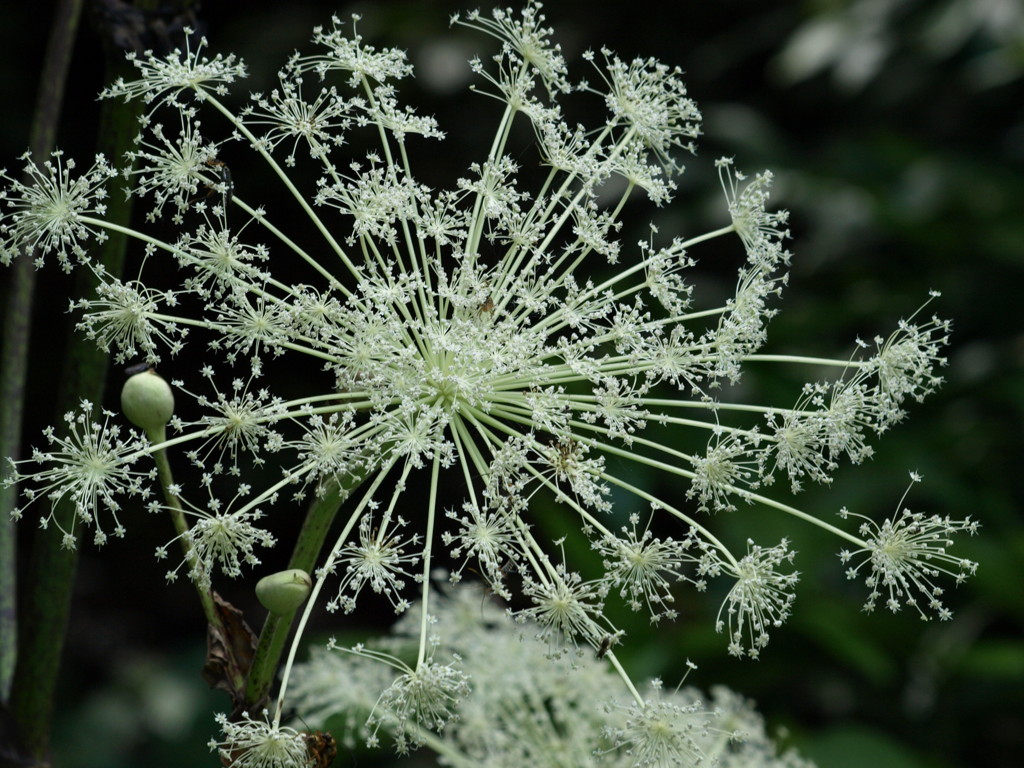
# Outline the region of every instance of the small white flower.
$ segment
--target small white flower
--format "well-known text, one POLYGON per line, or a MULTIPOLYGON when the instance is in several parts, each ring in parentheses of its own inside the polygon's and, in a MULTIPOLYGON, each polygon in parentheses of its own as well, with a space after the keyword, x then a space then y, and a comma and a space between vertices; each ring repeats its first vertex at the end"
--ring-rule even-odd
POLYGON ((698 500, 698 511, 733 512, 737 509, 731 498, 736 496, 751 501, 743 489, 756 487, 759 482, 759 471, 753 458, 750 444, 744 434, 735 432, 727 433, 724 438, 721 432, 717 432, 710 441, 705 455, 694 457, 694 475, 691 486, 687 490, 687 498, 698 500))
POLYGON ((343 569, 343 575, 335 598, 327 603, 327 608, 332 611, 341 608, 346 614, 355 609, 357 599, 363 587, 368 585, 374 593, 386 595, 397 613, 403 612, 408 606, 408 601, 401 596, 402 589, 412 577, 409 568, 421 559, 421 554, 416 549, 421 539, 418 533, 403 538, 399 533, 408 523, 399 516, 390 522, 386 519, 376 527, 369 514, 360 519, 358 542, 344 546, 338 552, 330 570, 343 569))
POLYGON ((653 59, 635 59, 627 65, 607 49, 602 49, 606 69, 597 71, 610 90, 604 97, 615 121, 640 139, 664 166, 674 169, 678 167, 671 153, 676 149, 694 150, 693 140, 699 135, 700 114, 695 103, 686 96, 687 90, 681 78, 682 70, 668 66, 653 59))
POLYGON ((224 736, 222 741, 211 740, 208 745, 211 751, 217 750, 224 764, 237 768, 311 768, 312 763, 304 734, 268 721, 268 712, 263 710, 263 720, 254 720, 244 711, 239 720, 232 722, 223 714, 218 714, 214 717, 224 736))
POLYGON ((788 211, 769 213, 766 207, 774 177, 770 171, 764 171, 749 182, 740 187, 741 183, 747 181, 747 177, 738 170, 733 170, 733 158, 720 158, 716 163, 722 188, 725 193, 734 229, 743 242, 752 261, 758 259, 767 251, 773 251, 779 242, 789 237, 789 232, 784 226, 788 220, 788 211))
POLYGON ((610 710, 623 710, 615 714, 622 723, 606 727, 606 735, 616 748, 622 748, 631 759, 629 763, 637 768, 669 766, 692 766, 696 768, 715 764, 705 753, 705 747, 713 741, 710 737, 717 714, 707 710, 699 699, 690 700, 678 693, 666 693, 661 690, 660 681, 655 681, 652 694, 641 703, 633 702, 627 707, 611 705, 610 710))
POLYGON ((405 52, 394 48, 376 49, 363 43, 363 38, 356 31, 356 24, 361 17, 353 14, 351 35, 338 27, 343 23, 336 15, 332 17, 332 30, 326 31, 321 27, 314 28, 313 42, 326 47, 329 52, 320 55, 296 57, 293 61, 295 73, 314 72, 323 80, 331 71, 351 72, 348 83, 353 86, 362 86, 365 78, 382 83, 394 79, 402 79, 412 74, 412 67, 408 64, 405 52))
POLYGON ((227 92, 226 85, 247 76, 246 66, 233 55, 225 56, 218 54, 213 59, 200 55, 208 43, 205 37, 200 39, 193 51, 193 30, 185 28, 186 42, 185 50, 176 49, 163 57, 158 57, 149 52, 141 56, 131 51, 126 57, 139 72, 139 80, 126 81, 121 77, 112 85, 102 91, 101 98, 113 98, 122 97, 126 100, 140 97, 148 105, 166 94, 172 101, 181 91, 192 90, 198 101, 208 92, 221 95, 227 92))
POLYGON ((386 722, 395 734, 398 751, 402 753, 422 745, 423 740, 418 727, 440 733, 455 716, 461 700, 470 694, 469 677, 453 664, 444 665, 426 659, 413 670, 403 672, 381 695, 375 712, 370 719, 370 724, 386 722))
POLYGON ((267 94, 252 94, 252 105, 241 112, 245 124, 257 130, 262 130, 261 145, 269 151, 286 142, 290 143, 290 151, 286 158, 286 165, 293 166, 300 145, 305 144, 311 158, 322 158, 333 148, 344 144, 344 136, 352 122, 353 102, 343 98, 334 87, 321 87, 314 98, 308 100, 304 95, 304 79, 291 63, 279 73, 279 86, 267 94))
POLYGON ((132 183, 130 194, 138 200, 152 195, 153 202, 146 219, 153 223, 161 217, 165 206, 170 203, 174 211, 172 221, 179 225, 184 222, 183 213, 206 195, 204 189, 216 184, 212 163, 216 159, 217 145, 202 136, 195 108, 175 104, 179 126, 177 135, 168 137, 163 124, 157 123, 147 126, 148 131, 138 135, 136 143, 138 149, 127 153, 132 165, 126 176, 132 183))
POLYGON ((602 596, 599 583, 585 582, 578 573, 566 571, 564 565, 558 564, 551 573, 535 578, 527 576, 523 580, 523 593, 532 603, 532 607, 518 612, 518 617, 535 623, 538 629, 537 639, 548 643, 553 655, 560 655, 566 651, 569 643, 576 645, 582 641, 595 647, 599 645, 607 630, 599 621, 602 614, 602 596))
POLYGON ((793 590, 799 579, 798 572, 782 573, 778 570, 780 565, 792 562, 795 552, 789 550, 788 542, 784 538, 780 544, 770 548, 764 548, 747 540, 748 553, 735 565, 722 562, 722 569, 735 578, 736 582, 727 595, 719 612, 715 629, 720 632, 727 628, 730 654, 739 657, 746 655, 756 659, 769 640, 768 629, 780 627, 789 615, 795 598, 793 590), (723 620, 723 610, 727 616, 723 620))
POLYGON ((460 516, 453 510, 446 515, 459 524, 458 534, 447 532, 442 534, 445 545, 450 547, 452 558, 475 557, 486 579, 496 593, 506 597, 511 597, 503 584, 505 572, 519 558, 517 528, 512 515, 500 510, 481 510, 468 500, 463 506, 464 515, 460 516))
POLYGON ((220 337, 211 343, 211 347, 225 352, 224 357, 232 365, 240 358, 248 358, 256 374, 262 367, 262 361, 268 351, 275 356, 283 353, 284 345, 291 337, 289 325, 292 315, 289 307, 282 307, 278 302, 269 300, 263 296, 233 291, 228 293, 217 303, 210 308, 210 325, 219 331, 220 337))
POLYGON ((212 303, 217 303, 234 293, 245 291, 248 286, 261 283, 269 278, 270 274, 259 265, 269 260, 268 249, 262 245, 250 245, 242 242, 236 233, 232 233, 221 221, 201 224, 196 231, 184 233, 175 244, 175 256, 181 266, 190 269, 194 274, 185 281, 185 289, 212 303))
POLYGON ((295 494, 297 498, 302 498, 309 483, 316 480, 316 494, 321 495, 327 481, 334 479, 343 479, 357 475, 367 464, 365 452, 359 442, 353 416, 349 413, 332 413, 326 420, 319 414, 311 415, 303 425, 303 434, 299 439, 292 441, 283 441, 278 450, 294 449, 300 462, 285 472, 286 476, 302 481, 302 490, 295 494))
POLYGON ((933 316, 928 320, 919 323, 913 321, 920 309, 907 320, 901 320, 898 329, 886 340, 879 336, 874 339, 879 351, 872 360, 873 368, 877 373, 880 393, 898 405, 909 397, 919 401, 932 392, 942 383, 943 379, 934 372, 936 368, 946 365, 946 359, 940 352, 949 342, 950 322, 933 316))
POLYGON ((694 563, 695 557, 690 552, 693 540, 657 539, 647 527, 638 535, 639 514, 632 514, 628 528, 623 525, 621 537, 608 536, 594 543, 593 548, 602 555, 605 572, 602 581, 607 591, 617 590, 632 610, 638 611, 646 607, 653 623, 665 618, 674 619, 677 614, 673 607, 672 582, 691 580, 683 572, 683 566, 694 563))
MULTIPOLYGON (((478 11, 469 12, 464 20, 457 15, 452 17, 452 23, 459 23, 482 31, 501 41, 503 54, 512 57, 513 62, 526 65, 520 68, 535 73, 542 81, 548 92, 566 92, 571 89, 567 79, 567 68, 559 46, 550 41, 553 29, 543 26, 546 17, 540 12, 541 3, 529 0, 520 12, 520 17, 516 18, 510 9, 495 8, 492 12, 492 17, 488 18, 478 11)), ((513 71, 518 67, 510 67, 513 71)))
MULTIPOLYGON (((868 572, 864 583, 871 590, 863 609, 870 612, 874 610, 879 600, 894 614, 906 606, 914 608, 923 619, 928 620, 933 614, 944 620, 951 619, 952 613, 941 601, 945 590, 934 582, 942 575, 951 576, 957 585, 976 572, 978 564, 968 559, 953 556, 947 552, 956 534, 964 532, 974 535, 980 524, 968 518, 957 520, 946 517, 911 512, 907 507, 880 525, 865 516, 852 513, 844 508, 840 513, 844 520, 852 517, 862 519, 858 532, 865 542, 860 549, 841 551, 839 557, 844 564, 850 565, 847 571, 847 579, 857 579, 863 570, 868 572)), ((912 474, 912 483, 921 481, 919 476, 912 474)))
POLYGON ((6 210, 0 211, 0 263, 7 265, 18 255, 37 255, 36 267, 42 265, 46 253, 54 253, 64 271, 70 271, 74 262, 84 261, 88 245, 105 242, 109 236, 98 220, 106 213, 106 185, 117 173, 102 155, 97 155, 92 166, 76 176, 77 165, 73 159, 64 160, 62 151, 56 151, 39 166, 26 154, 22 156, 26 181, 18 180, 0 171, 0 180, 10 187, 0 192, 0 198, 6 210))
POLYGON ((201 588, 210 589, 211 577, 216 570, 231 578, 241 576, 243 564, 253 566, 261 563, 254 551, 257 546, 272 547, 276 543, 275 536, 253 524, 265 516, 261 510, 250 505, 231 511, 230 506, 250 492, 249 486, 242 485, 235 496, 226 506, 214 497, 210 489, 212 478, 207 474, 202 482, 207 494, 207 503, 200 507, 179 496, 185 516, 194 520, 188 529, 157 550, 158 559, 166 558, 169 547, 180 538, 185 542, 187 554, 184 561, 166 574, 168 581, 173 581, 182 564, 188 563, 189 577, 201 588))
MULTIPOLYGON (((75 524, 80 523, 94 528, 93 541, 100 546, 108 540, 101 518, 107 514, 114 520, 113 535, 123 537, 126 531, 118 516, 121 509, 120 496, 147 498, 151 492, 145 482, 156 478, 156 469, 136 470, 132 465, 146 454, 147 442, 136 433, 111 422, 116 415, 104 410, 102 423, 94 420, 92 403, 83 400, 78 411, 65 413, 67 436, 60 436, 52 426, 43 431, 50 448, 46 453, 34 448, 32 458, 17 462, 10 461, 11 473, 3 481, 3 487, 21 484, 28 505, 43 498, 50 504, 50 513, 40 519, 41 527, 46 528, 52 521, 63 534, 64 547, 76 548, 75 524), (58 513, 61 503, 70 503, 72 519, 62 521, 58 513), (43 469, 28 471, 32 464, 42 465, 43 469)), ((13 519, 20 519, 27 507, 19 507, 12 512, 13 519)))
POLYGON ((158 351, 162 346, 174 354, 181 349, 187 331, 165 320, 164 310, 177 304, 177 293, 150 288, 137 281, 124 282, 104 275, 96 288, 96 297, 71 302, 69 310, 80 309, 85 313, 75 327, 105 351, 112 352, 116 362, 123 363, 142 355, 147 362, 155 364, 161 359, 158 351))
POLYGON ((831 475, 838 465, 830 456, 819 428, 819 420, 815 414, 806 414, 795 410, 769 415, 767 420, 770 431, 767 436, 772 442, 772 450, 764 456, 773 460, 774 468, 767 474, 772 474, 777 468, 788 475, 793 493, 799 492, 805 479, 826 484, 831 482, 831 475))
POLYGON ((202 441, 200 446, 187 451, 186 455, 192 463, 216 475, 227 470, 234 475, 238 475, 238 461, 245 455, 258 466, 264 462, 261 453, 264 447, 277 441, 277 432, 270 426, 280 421, 282 412, 281 401, 263 388, 252 392, 249 388, 252 380, 244 381, 237 378, 232 381, 230 394, 218 391, 214 367, 206 365, 200 371, 214 389, 215 397, 190 393, 179 379, 171 383, 178 389, 196 399, 197 404, 211 411, 196 421, 186 421, 177 416, 172 418, 171 424, 179 433, 195 428, 202 441), (225 467, 224 458, 230 459, 230 466, 225 467))

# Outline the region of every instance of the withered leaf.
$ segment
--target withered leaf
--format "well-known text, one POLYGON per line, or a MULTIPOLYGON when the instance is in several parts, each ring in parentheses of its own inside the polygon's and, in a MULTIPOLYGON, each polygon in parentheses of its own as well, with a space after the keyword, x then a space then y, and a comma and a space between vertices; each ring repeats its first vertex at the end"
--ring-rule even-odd
POLYGON ((208 623, 207 632, 207 655, 202 672, 203 677, 212 688, 226 691, 232 698, 235 709, 245 706, 244 701, 246 682, 252 663, 257 641, 256 636, 245 621, 241 611, 215 593, 211 592, 220 622, 220 627, 208 623))

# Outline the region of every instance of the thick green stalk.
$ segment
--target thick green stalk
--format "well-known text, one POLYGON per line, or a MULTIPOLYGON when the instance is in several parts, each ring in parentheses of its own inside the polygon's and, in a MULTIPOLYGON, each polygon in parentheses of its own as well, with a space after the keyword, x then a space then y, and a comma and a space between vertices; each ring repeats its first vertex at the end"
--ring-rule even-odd
MULTIPOLYGON (((11 708, 20 724, 26 744, 37 759, 44 758, 49 742, 49 729, 53 703, 52 699, 65 637, 78 552, 62 548, 61 537, 53 530, 36 529, 25 580, 21 586, 22 608, 19 625, 19 649, 11 696, 11 708)), ((102 402, 109 358, 90 341, 74 336, 69 343, 56 404, 55 421, 63 413, 74 409, 81 398, 95 403, 102 402)), ((125 243, 121 237, 111 237, 97 255, 96 261, 105 264, 108 274, 120 275, 124 258, 125 243)), ((79 270, 74 295, 91 295, 94 291, 91 272, 79 270)), ((58 510, 67 528, 75 514, 72 508, 58 510)), ((111 104, 109 112, 131 111, 131 105, 111 104)), ((115 210, 116 200, 112 200, 107 212, 111 217, 128 215, 115 210)), ((103 123, 117 122, 111 114, 103 123)))
MULTIPOLYGON (((363 477, 349 479, 343 483, 333 481, 329 483, 322 497, 315 499, 308 511, 288 565, 289 569, 301 569, 309 573, 314 570, 324 542, 340 506, 351 491, 363 481, 363 477)), ((268 614, 261 631, 250 671, 246 690, 245 703, 250 711, 257 711, 267 700, 297 610, 288 614, 278 615, 268 614)))
MULTIPOLYGON (((0 354, 0 456, 18 458, 20 444, 33 295, 35 283, 35 268, 31 259, 23 257, 14 261, 8 272, 5 287, 2 350, 0 354)), ((40 163, 53 150, 73 44, 81 14, 82 0, 60 0, 57 5, 43 64, 30 142, 32 158, 40 163)), ((0 489, 0 701, 6 702, 10 694, 17 654, 16 638, 18 637, 15 564, 16 534, 10 514, 17 502, 17 488, 0 489)))
MULTIPOLYGON (((374 464, 368 460, 363 474, 350 476, 341 481, 335 479, 327 482, 323 494, 311 503, 288 565, 288 569, 301 569, 312 574, 318 561, 325 540, 339 508, 352 491, 364 482, 374 464)), ((279 615, 268 614, 261 631, 249 675, 245 698, 245 706, 251 711, 257 711, 264 706, 274 680, 297 610, 289 614, 279 615)), ((386 455, 390 446, 380 448, 379 455, 386 455)))
MULTIPOLYGON (((36 765, 46 764, 49 747, 54 692, 66 632, 78 552, 62 548, 61 537, 50 531, 36 529, 31 552, 19 594, 21 606, 17 635, 18 648, 10 695, 10 709, 18 726, 23 746, 36 765)), ((74 409, 81 399, 102 402, 108 359, 92 342, 73 335, 69 341, 55 406, 55 422, 64 412, 74 409)), ((138 107, 133 103, 110 101, 104 103, 99 130, 98 150, 109 157, 120 157, 133 146, 132 140, 137 130, 138 107)), ((64 34, 53 33, 51 47, 60 46, 66 69, 81 0, 62 0, 58 23, 64 34)), ((113 235, 97 250, 95 261, 103 264, 110 275, 120 275, 124 260, 126 244, 124 237, 113 235)), ((130 218, 131 204, 120 191, 120 180, 111 185, 106 214, 111 221, 126 224, 130 218)), ((95 293, 95 278, 90 270, 78 270, 73 295, 89 296, 95 293)), ((49 63, 42 74, 43 88, 54 100, 62 95, 54 90, 54 75, 49 72, 49 63)), ((73 522, 74 510, 67 508, 56 511, 67 527, 73 522)), ((124 62, 111 60, 110 74, 120 72, 124 62)), ((33 152, 38 159, 48 152, 33 142, 33 152)), ((31 268, 31 260, 23 258, 17 261, 31 268)), ((24 318, 30 315, 30 309, 21 309, 24 318)), ((40 108, 40 114, 55 115, 40 108)), ((31 304, 30 291, 25 300, 31 304)), ((52 130, 48 140, 52 146, 52 130)))

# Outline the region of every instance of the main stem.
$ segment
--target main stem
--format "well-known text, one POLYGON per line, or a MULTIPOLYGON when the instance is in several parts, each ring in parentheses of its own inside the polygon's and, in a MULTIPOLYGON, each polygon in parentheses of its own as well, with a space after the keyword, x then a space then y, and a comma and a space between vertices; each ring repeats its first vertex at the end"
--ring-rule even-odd
MULTIPOLYGON (((325 540, 340 506, 352 491, 365 480, 365 475, 347 477, 344 481, 332 480, 327 483, 322 494, 310 505, 287 568, 313 573, 325 540)), ((297 610, 288 614, 278 615, 268 613, 260 634, 245 690, 245 707, 250 711, 258 711, 266 704, 297 610)))

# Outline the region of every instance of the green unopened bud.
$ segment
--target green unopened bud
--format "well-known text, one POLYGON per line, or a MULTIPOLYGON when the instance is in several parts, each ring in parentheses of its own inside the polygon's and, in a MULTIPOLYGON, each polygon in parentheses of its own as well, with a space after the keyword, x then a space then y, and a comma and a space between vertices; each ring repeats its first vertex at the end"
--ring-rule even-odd
POLYGON ((161 443, 164 438, 164 428, 173 414, 174 406, 174 398, 170 385, 151 368, 128 378, 122 389, 121 398, 122 411, 131 422, 145 431, 150 440, 161 443))
POLYGON ((306 599, 310 593, 312 586, 311 578, 308 573, 300 569, 291 569, 272 574, 261 579, 256 586, 256 595, 260 602, 270 613, 279 615, 290 613, 298 608, 306 599))

